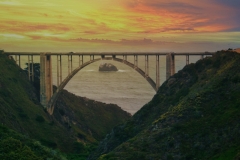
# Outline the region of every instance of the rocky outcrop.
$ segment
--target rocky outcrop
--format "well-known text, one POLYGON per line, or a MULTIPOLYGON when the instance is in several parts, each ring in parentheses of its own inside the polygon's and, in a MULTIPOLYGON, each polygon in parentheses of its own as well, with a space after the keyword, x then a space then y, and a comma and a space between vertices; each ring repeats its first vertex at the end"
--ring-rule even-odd
POLYGON ((103 63, 105 64, 101 64, 99 67, 99 71, 118 71, 117 67, 113 65, 110 63, 103 63))

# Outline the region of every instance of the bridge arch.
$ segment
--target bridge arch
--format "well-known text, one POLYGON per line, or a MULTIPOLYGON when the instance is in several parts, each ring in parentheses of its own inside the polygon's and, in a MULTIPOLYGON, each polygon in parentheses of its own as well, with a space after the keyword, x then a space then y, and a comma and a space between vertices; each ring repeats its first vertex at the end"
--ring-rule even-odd
POLYGON ((57 88, 57 89, 53 94, 50 99, 47 105, 47 110, 50 115, 54 114, 53 113, 55 104, 58 98, 61 93, 61 92, 67 84, 80 70, 89 65, 95 62, 102 60, 113 60, 124 64, 132 68, 136 71, 147 80, 150 85, 152 86, 155 91, 157 91, 156 83, 152 80, 152 78, 147 75, 144 71, 137 66, 130 62, 126 60, 118 58, 112 57, 103 57, 105 58, 100 58, 88 61, 89 62, 86 62, 80 66, 78 67, 69 74, 62 82, 57 88))

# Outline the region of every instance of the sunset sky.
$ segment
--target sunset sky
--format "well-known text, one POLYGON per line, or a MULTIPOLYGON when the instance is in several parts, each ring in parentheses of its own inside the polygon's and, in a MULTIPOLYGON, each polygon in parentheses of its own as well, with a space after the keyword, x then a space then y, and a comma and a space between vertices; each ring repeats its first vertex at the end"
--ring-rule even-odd
POLYGON ((240 48, 240 0, 160 0, 59 0, 0 0, 0 49, 7 51, 108 51, 171 51, 175 52, 188 51, 214 51, 231 48, 240 48))

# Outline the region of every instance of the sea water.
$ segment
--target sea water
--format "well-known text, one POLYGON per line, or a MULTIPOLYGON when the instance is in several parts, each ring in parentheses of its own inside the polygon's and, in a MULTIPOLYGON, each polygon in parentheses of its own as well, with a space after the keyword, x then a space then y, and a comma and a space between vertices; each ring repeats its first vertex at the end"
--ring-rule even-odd
MULTIPOLYGON (((156 93, 156 92, 148 82, 140 74, 130 67, 122 63, 110 60, 100 60, 89 65, 79 71, 69 82, 64 89, 65 89, 79 96, 107 103, 117 104, 119 106, 124 110, 132 114, 136 113, 140 108, 151 100, 156 93), (114 65, 118 68, 118 72, 100 72, 98 71, 100 63, 110 63, 114 65)), ((149 56, 149 74, 151 78, 155 81, 156 77, 156 56, 149 56)), ((166 56, 160 56, 160 83, 162 84, 166 79, 166 56)), ((186 65, 186 56, 175 56, 175 62, 176 72, 181 69, 186 65)), ((52 61, 53 83, 55 86, 57 83, 57 60, 56 56, 52 56, 52 61)), ((68 74, 68 56, 62 56, 63 80, 68 74)), ((145 56, 138 56, 138 65, 144 72, 145 68, 145 56)), ((78 56, 73 56, 73 64, 72 71, 79 66, 78 56)), ((21 59, 21 67, 25 68, 27 61, 27 56, 23 56, 21 59)), ((193 63, 200 59, 200 56, 190 56, 190 63, 193 63)), ((34 63, 39 63, 39 56, 34 56, 34 63)), ((129 56, 128 59, 131 63, 135 63, 133 57, 129 56)), ((90 58, 90 56, 84 57, 84 62, 87 62, 90 58)), ((100 58, 99 56, 94 58, 100 58)), ((116 58, 122 58, 121 56, 116 58)))

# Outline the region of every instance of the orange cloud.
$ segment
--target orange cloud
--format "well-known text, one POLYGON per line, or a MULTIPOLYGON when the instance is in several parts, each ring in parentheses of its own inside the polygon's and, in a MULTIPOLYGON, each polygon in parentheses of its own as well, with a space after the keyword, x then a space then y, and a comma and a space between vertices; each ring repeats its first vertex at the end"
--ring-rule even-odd
POLYGON ((48 44, 52 46, 60 45, 62 47, 73 46, 77 43, 85 43, 91 48, 97 47, 101 48, 103 44, 118 45, 128 47, 131 45, 137 48, 141 45, 154 46, 153 50, 157 50, 161 42, 171 42, 171 44, 191 43, 195 41, 210 42, 219 42, 224 40, 226 44, 230 44, 240 43, 240 38, 235 37, 236 33, 240 32, 239 11, 238 2, 231 0, 215 0, 211 1, 207 0, 198 1, 186 0, 128 0, 116 1, 106 0, 102 1, 90 0, 71 0, 67 1, 63 0, 39 1, 20 0, 2 1, 0 3, 0 47, 10 46, 13 41, 17 43, 13 47, 23 45, 34 44, 34 46, 39 46, 48 44), (215 33, 212 39, 205 38, 211 36, 215 33))

